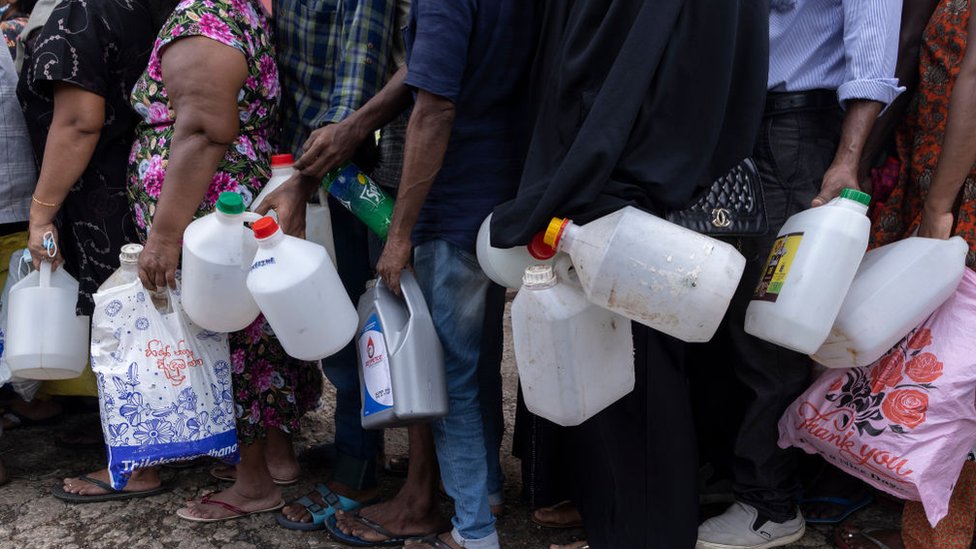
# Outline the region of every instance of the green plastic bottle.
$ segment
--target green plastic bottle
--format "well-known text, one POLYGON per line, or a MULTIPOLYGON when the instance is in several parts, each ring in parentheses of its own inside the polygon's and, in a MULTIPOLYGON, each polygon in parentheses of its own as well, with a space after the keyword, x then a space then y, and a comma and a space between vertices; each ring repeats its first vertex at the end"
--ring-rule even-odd
POLYGON ((321 185, 346 208, 383 240, 387 237, 393 211, 394 201, 380 186, 353 164, 347 164, 328 173, 321 185))

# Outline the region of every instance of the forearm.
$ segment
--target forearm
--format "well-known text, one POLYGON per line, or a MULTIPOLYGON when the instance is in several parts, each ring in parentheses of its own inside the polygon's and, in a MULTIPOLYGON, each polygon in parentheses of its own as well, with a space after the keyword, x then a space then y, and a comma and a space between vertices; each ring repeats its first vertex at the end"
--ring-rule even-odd
POLYGON ((849 100, 847 104, 838 148, 833 161, 833 166, 856 171, 863 154, 866 141, 883 106, 880 102, 868 100, 849 100))
POLYGON ((934 213, 947 213, 952 211, 958 195, 976 160, 976 71, 962 70, 956 82, 949 102, 948 119, 941 153, 925 203, 925 210, 934 213))
POLYGON ((80 179, 91 160, 100 137, 100 133, 87 130, 70 123, 64 124, 52 124, 45 146, 45 151, 40 173, 34 194, 37 200, 31 203, 30 219, 34 222, 46 223, 53 219, 59 209, 55 207, 45 206, 37 203, 59 204, 64 201, 74 184, 80 179))
POLYGON ((181 128, 178 121, 170 147, 170 154, 165 177, 153 218, 152 232, 171 238, 179 238, 193 218, 199 206, 205 197, 221 160, 227 151, 228 143, 218 142, 207 136, 206 131, 181 128))
POLYGON ((405 144, 403 168, 389 233, 389 240, 409 241, 411 233, 428 194, 442 166, 453 126, 455 114, 454 106, 446 100, 421 92, 408 124, 405 144))
POLYGON ((377 130, 389 123, 409 107, 412 101, 412 95, 410 89, 404 84, 407 72, 407 66, 401 66, 383 89, 342 123, 348 125, 360 141, 364 140, 377 130))

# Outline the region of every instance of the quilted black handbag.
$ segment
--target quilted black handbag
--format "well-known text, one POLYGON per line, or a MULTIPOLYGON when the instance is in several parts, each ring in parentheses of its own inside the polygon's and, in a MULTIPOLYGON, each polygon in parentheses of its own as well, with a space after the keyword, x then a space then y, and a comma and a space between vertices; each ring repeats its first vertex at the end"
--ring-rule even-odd
POLYGON ((687 209, 669 212, 666 217, 668 221, 706 235, 735 237, 764 235, 768 229, 765 203, 760 176, 754 162, 747 158, 703 192, 695 203, 687 209))

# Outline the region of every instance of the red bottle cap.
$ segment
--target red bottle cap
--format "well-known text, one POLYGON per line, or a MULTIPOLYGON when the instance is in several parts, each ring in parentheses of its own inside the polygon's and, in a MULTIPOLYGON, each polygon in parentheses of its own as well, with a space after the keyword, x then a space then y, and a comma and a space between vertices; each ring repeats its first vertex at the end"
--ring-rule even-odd
POLYGON ((277 155, 273 155, 271 159, 271 164, 272 168, 291 166, 294 162, 293 155, 289 154, 279 154, 277 155))
POLYGON ((252 224, 252 229, 256 238, 259 239, 264 239, 269 237, 279 231, 279 226, 273 218, 269 216, 265 216, 252 224))
POLYGON ((545 242, 545 232, 538 232, 527 246, 528 251, 532 257, 538 260, 545 261, 552 258, 556 255, 556 250, 551 246, 545 242))

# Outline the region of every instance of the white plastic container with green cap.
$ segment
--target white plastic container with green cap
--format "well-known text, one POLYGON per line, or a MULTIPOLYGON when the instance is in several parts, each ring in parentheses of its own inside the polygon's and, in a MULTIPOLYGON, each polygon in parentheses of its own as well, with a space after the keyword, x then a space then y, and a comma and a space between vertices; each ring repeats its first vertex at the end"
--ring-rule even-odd
POLYGON ((246 277, 257 249, 257 245, 250 230, 243 223, 261 219, 259 215, 246 212, 242 196, 232 192, 222 192, 218 199, 215 212, 193 221, 184 232, 182 266, 181 302, 185 312, 196 325, 213 332, 232 332, 244 329, 256 319, 260 312, 258 306, 247 289, 246 277))
POLYGON ((560 274, 558 280, 551 265, 530 266, 524 272, 523 284, 513 303, 512 314, 514 348, 521 387, 527 408, 533 413, 562 426, 579 425, 632 391, 635 381, 631 320, 589 302, 571 271, 568 259, 562 258, 556 264, 560 274))
POLYGON ((806 354, 814 354, 828 337, 864 255, 869 241, 870 223, 867 214, 871 195, 852 189, 845 189, 840 196, 823 206, 806 210, 790 217, 779 232, 746 313, 745 331, 751 335, 789 349, 806 354))
POLYGON ((553 218, 545 235, 545 243, 557 251, 569 254, 584 292, 592 303, 686 342, 702 342, 710 340, 719 326, 740 281, 745 265, 745 258, 731 245, 684 228, 632 207, 625 208, 581 226, 559 218, 553 218))

